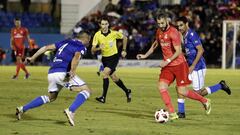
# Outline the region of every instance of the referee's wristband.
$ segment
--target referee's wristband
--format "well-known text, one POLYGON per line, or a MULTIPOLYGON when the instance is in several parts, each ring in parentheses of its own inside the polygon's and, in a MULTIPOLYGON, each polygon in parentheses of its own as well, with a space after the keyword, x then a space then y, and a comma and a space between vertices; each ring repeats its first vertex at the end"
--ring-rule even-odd
POLYGON ((171 61, 170 59, 166 59, 166 60, 169 64, 171 61))

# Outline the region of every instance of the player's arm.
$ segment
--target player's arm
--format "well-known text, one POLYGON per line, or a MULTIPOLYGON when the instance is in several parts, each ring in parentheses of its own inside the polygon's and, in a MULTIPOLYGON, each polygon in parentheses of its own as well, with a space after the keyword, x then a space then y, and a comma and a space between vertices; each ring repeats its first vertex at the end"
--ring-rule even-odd
POLYGON ((49 44, 51 45, 44 46, 39 49, 32 57, 27 57, 25 60, 25 62, 34 62, 37 57, 38 57, 45 52, 51 50, 55 50, 56 49, 55 44, 49 44))
POLYGON ((126 57, 127 53, 126 51, 128 38, 124 35, 123 36, 123 45, 122 52, 121 53, 122 57, 126 57))
POLYGON ((28 41, 29 49, 30 47, 30 37, 29 32, 27 28, 25 28, 27 41, 28 41))
POLYGON ((95 34, 93 38, 92 44, 91 53, 94 54, 98 51, 102 50, 101 49, 99 45, 97 34, 95 34))
POLYGON ((192 64, 189 69, 190 74, 191 73, 200 59, 202 56, 204 52, 203 46, 200 44, 201 45, 197 45, 196 48, 197 50, 197 54, 192 64))
POLYGON ((70 77, 70 78, 74 77, 75 73, 76 75, 76 70, 78 65, 81 58, 81 53, 79 52, 75 52, 75 54, 71 62, 71 68, 69 73, 70 77))
POLYGON ((137 59, 144 59, 148 57, 153 53, 156 48, 157 48, 158 44, 157 40, 155 40, 152 44, 149 50, 144 54, 139 54, 137 55, 137 59))
POLYGON ((11 31, 10 44, 10 46, 12 50, 15 50, 14 46, 13 33, 13 28, 11 31))
POLYGON ((91 52, 93 54, 94 54, 98 51, 101 51, 101 49, 99 45, 92 45, 91 52))
POLYGON ((179 56, 182 52, 181 41, 181 37, 180 33, 176 30, 177 31, 172 31, 170 34, 170 39, 171 37, 173 47, 174 47, 175 52, 174 53, 171 57, 166 59, 166 60, 160 62, 160 66, 163 67, 164 67, 170 63, 179 56))

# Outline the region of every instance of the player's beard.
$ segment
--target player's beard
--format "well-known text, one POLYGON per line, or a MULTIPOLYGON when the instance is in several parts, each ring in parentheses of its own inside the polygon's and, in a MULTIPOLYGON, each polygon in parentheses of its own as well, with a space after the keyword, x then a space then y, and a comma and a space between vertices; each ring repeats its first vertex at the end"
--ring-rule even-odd
POLYGON ((160 27, 161 31, 164 31, 162 32, 166 31, 166 30, 168 26, 167 24, 165 27, 160 27))

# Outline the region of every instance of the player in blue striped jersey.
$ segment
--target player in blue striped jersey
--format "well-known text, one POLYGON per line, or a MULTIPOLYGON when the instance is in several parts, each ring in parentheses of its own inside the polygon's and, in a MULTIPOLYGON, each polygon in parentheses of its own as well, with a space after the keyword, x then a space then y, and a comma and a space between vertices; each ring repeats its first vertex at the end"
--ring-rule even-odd
POLYGON ((56 53, 50 68, 48 72, 48 83, 49 81, 48 90, 48 95, 39 96, 27 104, 16 108, 16 115, 18 120, 20 120, 22 115, 27 111, 31 109, 35 108, 47 103, 55 101, 60 91, 64 86, 72 91, 76 91, 79 92, 75 99, 75 101, 71 104, 69 108, 65 109, 64 112, 66 115, 71 126, 74 126, 74 112, 89 98, 90 94, 90 88, 86 85, 84 81, 76 75, 76 70, 80 59, 86 52, 86 48, 89 44, 90 36, 85 32, 81 32, 73 39, 68 39, 45 46, 41 48, 31 57, 26 58, 25 62, 33 62, 39 56, 45 52, 51 50, 56 50, 56 53))
MULTIPOLYGON (((177 19, 177 26, 183 37, 183 46, 185 49, 185 54, 189 67, 189 79, 192 80, 192 85, 194 90, 201 95, 204 96, 211 94, 218 91, 219 90, 224 90, 229 96, 231 93, 230 88, 229 88, 224 80, 221 80, 219 83, 212 86, 206 87, 204 89, 204 85, 206 70, 206 63, 204 58, 203 57, 204 50, 202 45, 201 40, 197 33, 193 30, 189 28, 188 23, 188 21, 186 17, 181 17, 177 19)), ((178 101, 178 112, 179 118, 185 118, 185 109, 184 100, 179 94, 178 101)))

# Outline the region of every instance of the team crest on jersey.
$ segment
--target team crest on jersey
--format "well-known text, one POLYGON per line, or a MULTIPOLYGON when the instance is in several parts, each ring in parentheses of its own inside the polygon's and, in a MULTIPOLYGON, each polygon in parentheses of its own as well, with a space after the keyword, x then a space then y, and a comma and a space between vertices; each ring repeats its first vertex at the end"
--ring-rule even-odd
POLYGON ((166 33, 164 36, 164 39, 167 39, 168 37, 168 35, 166 33))

